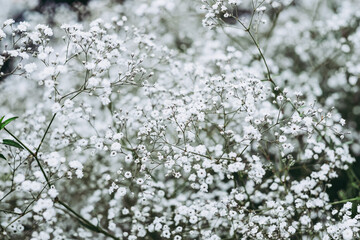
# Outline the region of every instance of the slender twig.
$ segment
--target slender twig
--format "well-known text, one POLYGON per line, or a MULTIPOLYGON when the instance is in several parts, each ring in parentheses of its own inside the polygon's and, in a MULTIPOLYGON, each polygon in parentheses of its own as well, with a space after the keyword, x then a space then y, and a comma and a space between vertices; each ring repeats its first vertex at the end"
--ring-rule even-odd
POLYGON ((41 146, 50 128, 50 127, 52 124, 57 114, 56 112, 52 117, 52 118, 49 124, 48 125, 48 126, 38 146, 36 150, 35 155, 37 156, 41 146))
POLYGON ((335 205, 344 203, 356 201, 360 201, 360 197, 355 197, 355 198, 340 200, 341 201, 336 201, 329 204, 334 205, 335 205))
POLYGON ((65 209, 71 213, 71 215, 75 217, 80 223, 82 225, 90 230, 94 231, 95 232, 101 233, 113 239, 117 240, 120 239, 111 234, 106 231, 99 226, 96 226, 76 212, 69 206, 58 198, 57 197, 55 202, 57 203, 64 207, 65 209))
MULTIPOLYGON (((109 237, 117 240, 119 238, 117 238, 100 227, 94 225, 79 214, 74 211, 71 207, 57 198, 55 202, 61 205, 67 209, 71 214, 73 216, 78 219, 81 225, 90 230, 96 232, 101 233, 109 237)), ((34 157, 46 181, 48 187, 50 187, 51 183, 44 170, 37 156, 37 154, 32 151, 20 140, 13 134, 8 130, 5 128, 3 129, 9 134, 22 146, 34 157)), ((48 128, 49 128, 51 124, 49 124, 48 128)), ((54 115, 52 121, 55 117, 54 115)), ((46 134, 48 130, 49 129, 47 129, 46 134)))
POLYGON ((267 72, 267 76, 269 81, 274 85, 275 85, 275 82, 272 80, 270 70, 266 60, 260 47, 250 30, 250 28, 245 26, 239 19, 236 20, 243 26, 245 30, 249 35, 256 47, 266 68, 267 72))
POLYGON ((45 171, 42 166, 36 154, 32 151, 20 140, 14 135, 6 128, 3 129, 9 134, 22 146, 34 157, 44 177, 49 187, 51 186, 50 181, 45 172, 45 171))

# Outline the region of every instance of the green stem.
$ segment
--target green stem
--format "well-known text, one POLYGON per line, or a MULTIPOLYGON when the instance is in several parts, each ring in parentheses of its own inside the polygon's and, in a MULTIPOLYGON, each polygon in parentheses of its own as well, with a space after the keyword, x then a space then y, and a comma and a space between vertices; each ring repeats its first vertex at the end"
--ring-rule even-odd
POLYGON ((38 151, 39 151, 42 144, 50 128, 50 127, 52 124, 57 114, 56 112, 52 117, 52 118, 42 138, 36 150, 35 154, 37 157, 38 151))
POLYGON ((246 27, 240 20, 237 20, 244 28, 246 32, 248 32, 249 35, 256 47, 266 68, 267 72, 267 76, 269 81, 274 85, 275 85, 275 82, 272 80, 270 70, 266 60, 261 49, 259 45, 252 34, 250 30, 250 27, 246 27))
POLYGON ((9 134, 21 145, 34 157, 44 177, 47 183, 48 187, 50 187, 51 186, 50 181, 45 172, 36 154, 32 151, 20 140, 8 130, 5 128, 3 129, 9 134))
POLYGON ((343 203, 356 201, 360 201, 360 197, 354 197, 356 198, 347 199, 334 202, 330 203, 331 205, 342 204, 343 203))
POLYGON ((60 200, 61 199, 56 198, 56 203, 60 204, 61 205, 68 211, 72 214, 74 215, 74 216, 80 223, 82 225, 88 229, 95 232, 104 234, 105 235, 113 239, 118 240, 118 238, 111 234, 107 232, 99 226, 96 226, 76 212, 69 206, 65 203, 60 200))
MULTIPOLYGON (((55 202, 66 208, 73 215, 79 221, 81 225, 90 230, 99 233, 101 233, 113 239, 117 240, 119 239, 102 229, 101 227, 93 225, 93 224, 77 213, 69 206, 65 203, 58 199, 57 198, 55 202)), ((20 140, 8 130, 5 127, 4 130, 9 134, 21 145, 34 157, 43 175, 46 180, 48 187, 52 187, 50 181, 45 172, 37 156, 37 154, 32 151, 20 140)), ((56 114, 55 113, 44 135, 45 136, 49 129, 51 124, 54 119, 56 114)), ((43 139, 45 138, 44 136, 43 139)))

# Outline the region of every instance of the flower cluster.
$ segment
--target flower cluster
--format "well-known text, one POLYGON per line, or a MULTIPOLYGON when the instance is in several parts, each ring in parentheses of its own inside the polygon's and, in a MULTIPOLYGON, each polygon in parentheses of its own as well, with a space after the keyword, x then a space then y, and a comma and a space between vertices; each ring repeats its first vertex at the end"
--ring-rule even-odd
POLYGON ((356 24, 359 15, 351 6, 352 0, 330 1, 342 5, 332 19, 323 16, 332 9, 319 3, 313 18, 299 25, 296 21, 309 18, 311 1, 305 1, 299 6, 292 1, 238 1, 144 0, 117 2, 112 0, 94 1, 86 7, 88 14, 81 23, 69 9, 59 8, 52 14, 52 26, 45 24, 49 16, 30 13, 26 21, 5 20, 0 30, 0 77, 5 80, 0 84, 0 112, 19 119, 0 120, 0 174, 0 218, 1 238, 8 239, 152 239, 343 239, 347 240, 360 238, 360 208, 354 203, 360 198, 334 199, 328 191, 341 173, 348 171, 358 188, 360 182, 353 170, 357 145, 347 143, 349 128, 357 135, 356 124, 348 126, 340 113, 346 108, 336 101, 348 92, 359 92, 356 47, 360 36, 356 24), (329 47, 339 49, 338 56, 323 56, 329 47), (341 86, 339 93, 330 90, 341 86), (345 36, 338 36, 339 29, 345 36), (300 16, 294 13, 302 9, 300 16), (305 41, 295 40, 301 36, 305 41))

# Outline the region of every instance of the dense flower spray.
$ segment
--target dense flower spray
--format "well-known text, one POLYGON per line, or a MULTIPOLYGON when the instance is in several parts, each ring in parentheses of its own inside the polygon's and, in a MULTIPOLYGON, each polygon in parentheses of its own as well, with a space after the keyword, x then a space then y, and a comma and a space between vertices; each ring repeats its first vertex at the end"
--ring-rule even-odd
MULTIPOLYGON (((89 2, 85 19, 78 23, 76 14, 63 7, 52 13, 52 27, 47 24, 47 16, 30 12, 27 21, 5 20, 0 30, 0 67, 13 63, 9 70, 0 73, 4 80, 0 85, 0 111, 5 117, 0 120, 0 173, 0 217, 1 239, 130 239, 347 239, 360 239, 360 208, 353 203, 358 197, 332 202, 327 191, 342 170, 351 173, 358 188, 360 182, 352 169, 358 149, 357 143, 350 142, 349 128, 356 137, 356 125, 347 126, 339 111, 343 106, 336 102, 348 91, 359 92, 357 67, 359 31, 355 1, 329 1, 329 5, 319 2, 314 13, 310 1, 205 0, 201 1, 181 0, 141 0, 119 3, 110 0, 89 2), (337 50, 324 57, 324 48, 337 50), (337 9, 332 18, 326 14, 337 9), (341 88, 337 93, 330 89, 341 88)), ((356 105, 351 111, 356 115, 356 105)))

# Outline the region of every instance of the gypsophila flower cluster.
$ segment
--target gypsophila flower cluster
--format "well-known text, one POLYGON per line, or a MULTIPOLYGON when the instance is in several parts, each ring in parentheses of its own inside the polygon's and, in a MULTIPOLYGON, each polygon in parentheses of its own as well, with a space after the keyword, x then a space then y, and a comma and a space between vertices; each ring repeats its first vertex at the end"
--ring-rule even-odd
POLYGON ((0 25, 0 174, 0 238, 37 240, 64 239, 109 239, 128 240, 147 239, 245 239, 360 239, 360 206, 356 205, 360 197, 335 199, 328 192, 343 172, 350 174, 358 190, 360 181, 352 170, 360 151, 357 141, 350 141, 352 136, 359 136, 356 123, 347 124, 346 117, 360 114, 359 106, 345 106, 340 100, 359 92, 359 14, 355 6, 360 6, 355 0, 331 0, 327 5, 319 1, 314 12, 312 1, 268 0, 264 1, 246 0, 138 0, 134 1, 92 0, 85 8, 87 13, 81 21, 71 9, 64 6, 42 15, 30 11, 22 21, 6 20, 0 25), (352 113, 342 117, 349 107, 352 113))

